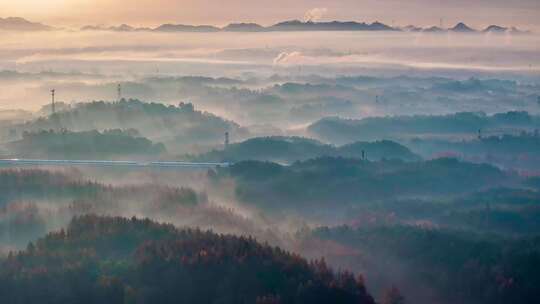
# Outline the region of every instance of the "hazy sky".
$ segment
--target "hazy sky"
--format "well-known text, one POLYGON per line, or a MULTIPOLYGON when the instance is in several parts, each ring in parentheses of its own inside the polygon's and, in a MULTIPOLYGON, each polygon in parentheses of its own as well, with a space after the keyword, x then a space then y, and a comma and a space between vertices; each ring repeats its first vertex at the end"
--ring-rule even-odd
POLYGON ((415 24, 422 25, 439 24, 440 18, 444 18, 445 25, 449 26, 459 21, 463 21, 473 26, 481 27, 493 23, 533 28, 540 28, 540 0, 387 0, 336 0, 332 1, 308 0, 145 0, 0 0, 0 17, 19 16, 39 21, 66 26, 77 26, 87 24, 111 24, 127 23, 138 25, 151 26, 167 22, 182 23, 223 25, 235 21, 250 21, 267 24, 286 19, 302 19, 308 10, 320 7, 319 12, 325 12, 321 19, 326 20, 336 19, 341 20, 373 21, 378 20, 389 24, 394 20, 396 25, 415 24))

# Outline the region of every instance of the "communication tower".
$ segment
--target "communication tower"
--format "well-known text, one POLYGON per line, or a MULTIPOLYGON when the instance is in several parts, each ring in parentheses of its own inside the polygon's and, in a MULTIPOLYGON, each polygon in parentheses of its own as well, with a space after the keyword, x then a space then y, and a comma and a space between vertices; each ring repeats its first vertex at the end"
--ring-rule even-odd
POLYGON ((118 101, 121 101, 122 99, 122 89, 121 84, 118 84, 117 89, 117 95, 118 101))
POLYGON ((54 89, 52 89, 51 92, 52 104, 51 102, 52 108, 52 114, 54 115, 56 113, 55 102, 55 94, 56 90, 54 89))

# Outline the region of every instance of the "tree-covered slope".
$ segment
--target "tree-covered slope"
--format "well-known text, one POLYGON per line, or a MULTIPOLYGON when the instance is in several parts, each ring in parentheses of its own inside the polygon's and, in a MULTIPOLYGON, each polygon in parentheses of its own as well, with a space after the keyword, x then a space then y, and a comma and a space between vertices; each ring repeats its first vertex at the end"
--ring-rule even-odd
POLYGON ((339 147, 322 143, 313 139, 298 137, 289 137, 274 136, 270 137, 262 137, 252 138, 242 142, 233 144, 226 148, 219 150, 215 150, 196 156, 195 159, 206 161, 227 161, 234 162, 250 160, 269 161, 284 163, 292 163, 296 161, 303 161, 314 158, 326 156, 357 158, 365 157, 370 160, 393 159, 399 159, 407 161, 419 160, 420 157, 411 152, 408 148, 395 142, 386 140, 373 142, 359 142, 339 147))
POLYGON ((334 210, 365 201, 420 196, 452 196, 491 187, 507 182, 509 178, 507 174, 492 166, 463 162, 453 159, 439 159, 419 162, 387 161, 374 162, 352 159, 324 157, 303 162, 297 162, 290 166, 284 166, 268 162, 249 161, 237 163, 227 169, 222 170, 223 176, 230 176, 236 180, 236 192, 241 201, 255 204, 267 210, 302 209, 316 210, 320 207, 330 207, 334 210))
POLYGON ((72 132, 68 131, 55 131, 51 130, 32 133, 24 133, 22 139, 5 145, 10 154, 22 158, 68 159, 113 159, 137 156, 148 157, 156 157, 165 152, 165 146, 161 143, 156 144, 146 138, 142 137, 134 130, 130 131, 116 130, 107 130, 100 132, 95 130, 91 131, 72 132))
POLYGON ((55 130, 66 129, 72 131, 82 131, 116 129, 135 129, 143 136, 153 140, 167 144, 187 145, 195 143, 199 144, 222 143, 225 131, 239 137, 243 136, 248 132, 235 123, 209 113, 196 110, 191 103, 181 103, 177 106, 158 103, 149 103, 136 100, 123 100, 116 102, 97 101, 89 103, 79 103, 52 115, 27 122, 14 127, 20 135, 25 132, 38 132, 42 130, 55 130))
MULTIPOLYGON (((468 232, 408 226, 369 226, 357 228, 344 226, 333 228, 321 228, 314 231, 310 237, 320 240, 335 242, 358 254, 349 257, 354 264, 365 272, 370 282, 382 285, 397 284, 408 299, 422 303, 459 303, 470 304, 537 303, 540 299, 540 292, 537 287, 540 283, 540 241, 538 237, 519 239, 506 239, 492 235, 480 235, 468 232)), ((332 260, 344 258, 339 256, 327 257, 332 260)))
POLYGON ((501 113, 489 116, 482 113, 462 112, 448 115, 425 115, 403 116, 371 117, 358 120, 337 118, 324 118, 310 125, 307 130, 316 137, 336 144, 349 143, 360 140, 375 140, 383 138, 389 138, 393 139, 414 136, 440 134, 438 135, 461 134, 469 134, 475 136, 480 129, 485 132, 507 130, 513 130, 517 128, 528 130, 532 130, 540 127, 540 118, 525 112, 513 112, 501 113))
POLYGON ((335 273, 327 267, 324 261, 309 262, 298 256, 286 252, 278 248, 260 244, 249 238, 223 235, 191 229, 179 230, 170 225, 163 225, 147 220, 91 216, 82 216, 74 219, 66 230, 50 234, 28 246, 27 250, 11 255, 2 262, 0 269, 0 293, 5 303, 232 303, 375 303, 365 289, 362 281, 347 273, 335 273))

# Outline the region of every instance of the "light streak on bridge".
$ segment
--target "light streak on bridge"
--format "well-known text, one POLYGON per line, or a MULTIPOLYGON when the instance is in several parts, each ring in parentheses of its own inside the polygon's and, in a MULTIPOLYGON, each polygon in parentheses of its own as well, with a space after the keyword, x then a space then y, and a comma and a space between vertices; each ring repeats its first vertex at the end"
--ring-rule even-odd
POLYGON ((116 167, 139 168, 165 168, 180 169, 184 168, 199 169, 205 169, 222 167, 226 167, 230 166, 230 163, 224 162, 193 162, 171 161, 151 161, 147 162, 143 161, 116 161, 94 160, 56 160, 34 159, 0 159, 0 166, 82 166, 105 167, 116 167))

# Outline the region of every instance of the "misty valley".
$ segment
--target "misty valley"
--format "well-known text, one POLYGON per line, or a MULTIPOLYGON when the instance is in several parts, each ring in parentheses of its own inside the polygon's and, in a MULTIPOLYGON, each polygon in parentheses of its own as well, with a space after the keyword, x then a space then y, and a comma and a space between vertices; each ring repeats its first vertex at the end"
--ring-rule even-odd
POLYGON ((540 303, 540 36, 535 32, 494 25, 478 31, 462 23, 449 27, 401 26, 372 22, 316 22, 326 8, 307 12, 306 19, 263 25, 242 22, 223 26, 164 24, 154 27, 94 25, 65 29, 15 18, 0 19, 0 303, 118 303, 285 304, 294 303, 431 304, 475 304, 540 303))

